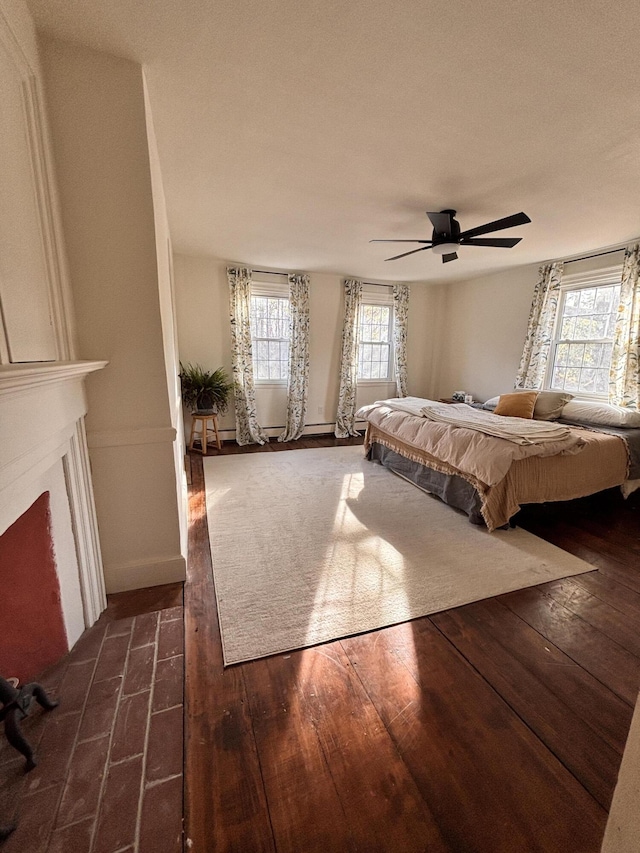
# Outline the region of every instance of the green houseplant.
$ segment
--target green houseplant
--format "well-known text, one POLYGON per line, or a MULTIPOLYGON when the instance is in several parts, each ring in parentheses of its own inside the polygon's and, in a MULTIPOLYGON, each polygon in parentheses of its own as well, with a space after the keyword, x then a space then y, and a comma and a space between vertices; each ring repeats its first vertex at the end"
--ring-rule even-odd
POLYGON ((206 370, 201 365, 188 363, 184 365, 180 363, 180 374, 182 398, 185 404, 191 409, 192 413, 210 413, 215 412, 223 414, 228 409, 230 397, 234 387, 225 370, 221 367, 213 371, 206 370))

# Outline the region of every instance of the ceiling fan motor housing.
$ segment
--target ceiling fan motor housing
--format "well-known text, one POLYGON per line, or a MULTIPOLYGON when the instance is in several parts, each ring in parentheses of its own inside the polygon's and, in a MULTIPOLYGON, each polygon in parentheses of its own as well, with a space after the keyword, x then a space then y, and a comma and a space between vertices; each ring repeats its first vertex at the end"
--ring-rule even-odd
POLYGON ((441 230, 439 231, 434 227, 432 234, 432 240, 434 246, 445 243, 448 244, 459 244, 461 231, 459 223, 455 219, 456 211, 452 209, 445 209, 440 212, 449 216, 449 228, 445 231, 441 230))

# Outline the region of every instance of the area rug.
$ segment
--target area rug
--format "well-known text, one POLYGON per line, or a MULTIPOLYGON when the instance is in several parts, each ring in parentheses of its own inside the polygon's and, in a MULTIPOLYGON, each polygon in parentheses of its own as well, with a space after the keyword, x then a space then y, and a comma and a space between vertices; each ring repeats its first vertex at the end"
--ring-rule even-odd
POLYGON ((520 528, 490 532, 469 522, 466 516, 378 465, 365 460, 361 445, 209 457, 204 459, 208 519, 215 584, 225 664, 231 664, 320 643, 398 623, 510 591, 593 570, 590 565, 520 528))

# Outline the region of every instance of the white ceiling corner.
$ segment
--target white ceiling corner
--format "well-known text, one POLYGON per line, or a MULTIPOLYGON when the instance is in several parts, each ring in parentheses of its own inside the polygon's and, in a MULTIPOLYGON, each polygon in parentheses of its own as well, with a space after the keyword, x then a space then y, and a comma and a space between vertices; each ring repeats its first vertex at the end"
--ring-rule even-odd
POLYGON ((383 280, 422 281, 467 278, 487 272, 595 250, 629 241, 640 234, 640 70, 636 55, 640 26, 636 3, 591 1, 465 0, 444 5, 418 0, 323 0, 318 4, 287 0, 183 0, 32 0, 29 5, 39 27, 51 34, 145 64, 161 160, 173 242, 176 250, 270 267, 332 272, 383 280), (396 247, 368 243, 371 238, 429 238, 431 229, 424 211, 455 208, 463 230, 523 210, 533 223, 498 235, 523 237, 513 250, 466 247, 456 262, 445 265, 429 251, 386 264, 396 247))

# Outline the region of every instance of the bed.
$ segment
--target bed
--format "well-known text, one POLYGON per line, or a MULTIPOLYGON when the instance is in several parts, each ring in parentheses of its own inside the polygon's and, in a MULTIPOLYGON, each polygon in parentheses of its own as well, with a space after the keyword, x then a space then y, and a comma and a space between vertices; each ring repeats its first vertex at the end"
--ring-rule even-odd
MULTIPOLYGON (((550 444, 546 451, 509 449, 509 458, 496 464, 493 455, 504 450, 505 440, 461 426, 430 422, 420 412, 424 405, 436 406, 435 402, 418 398, 399 400, 384 400, 359 409, 358 418, 366 421, 365 452, 368 460, 379 463, 450 505, 463 510, 472 522, 486 525, 489 530, 505 526, 524 504, 570 500, 619 486, 628 494, 640 485, 640 429, 617 429, 609 427, 559 422, 571 437, 561 448, 550 444)), ((470 408, 461 404, 450 408, 449 412, 470 408)), ((493 419, 501 420, 498 415, 489 415, 493 419)))

